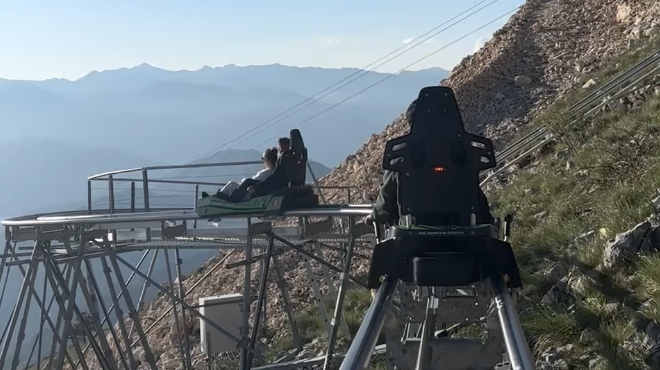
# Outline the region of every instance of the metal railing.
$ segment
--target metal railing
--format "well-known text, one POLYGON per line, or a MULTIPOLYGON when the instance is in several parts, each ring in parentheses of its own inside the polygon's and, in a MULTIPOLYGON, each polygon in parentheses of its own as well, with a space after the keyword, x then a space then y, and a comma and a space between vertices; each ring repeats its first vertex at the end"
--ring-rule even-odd
MULTIPOLYGON (((151 174, 157 171, 202 168, 224 167, 254 165, 262 164, 262 161, 244 161, 240 162, 222 162, 159 166, 153 166, 118 170, 97 174, 87 178, 87 213, 91 215, 94 210, 92 182, 105 182, 107 186, 107 206, 102 207, 112 214, 116 213, 116 200, 117 192, 114 186, 118 183, 130 183, 130 207, 126 207, 132 212, 136 212, 137 190, 136 185, 141 184, 143 207, 139 210, 147 212, 152 211, 150 190, 160 190, 152 188, 149 184, 164 184, 191 185, 193 195, 191 203, 191 209, 195 206, 196 202, 200 195, 200 185, 214 186, 221 187, 227 184, 223 182, 212 182, 192 180, 180 180, 161 178, 150 178, 151 174), (127 175, 141 173, 141 178, 117 177, 117 175, 127 175)), ((346 190, 346 203, 351 204, 353 195, 352 191, 358 189, 356 186, 321 186, 308 162, 307 167, 312 179, 311 185, 316 188, 323 204, 327 203, 323 190, 346 190)), ((194 179, 195 175, 190 177, 194 179)))

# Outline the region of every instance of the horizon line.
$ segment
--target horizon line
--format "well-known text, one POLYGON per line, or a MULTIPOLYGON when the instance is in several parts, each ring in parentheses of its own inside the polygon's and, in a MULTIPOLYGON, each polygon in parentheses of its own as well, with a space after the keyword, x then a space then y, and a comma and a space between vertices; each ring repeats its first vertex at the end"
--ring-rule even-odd
POLYGON ((113 72, 127 70, 131 70, 139 68, 150 68, 173 73, 193 73, 208 69, 218 69, 230 67, 244 68, 255 67, 263 67, 278 66, 301 69, 316 69, 339 70, 350 69, 367 71, 367 72, 391 75, 399 74, 405 72, 416 72, 439 69, 449 73, 452 71, 441 67, 432 67, 416 69, 411 68, 397 73, 391 72, 386 72, 371 70, 365 70, 362 68, 349 66, 335 67, 326 67, 301 65, 291 65, 278 63, 262 64, 255 64, 241 65, 232 63, 223 65, 209 66, 211 65, 204 65, 196 69, 182 69, 174 70, 163 68, 147 62, 144 62, 140 64, 127 67, 121 67, 113 69, 93 70, 76 79, 63 78, 59 77, 53 77, 45 79, 15 79, 0 77, 0 80, 10 81, 43 82, 57 80, 61 81, 76 82, 94 74, 98 74, 106 72, 113 72))

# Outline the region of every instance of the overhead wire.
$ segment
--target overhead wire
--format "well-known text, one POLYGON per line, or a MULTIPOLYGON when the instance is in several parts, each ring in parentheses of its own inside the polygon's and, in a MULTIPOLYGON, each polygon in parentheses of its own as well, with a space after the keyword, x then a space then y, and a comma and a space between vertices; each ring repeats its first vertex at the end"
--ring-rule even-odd
MULTIPOLYGON (((226 143, 221 144, 205 154, 194 157, 190 162, 207 156, 223 148, 228 144, 249 134, 262 127, 275 119, 284 115, 307 102, 311 101, 311 103, 271 123, 267 128, 271 127, 282 121, 292 115, 314 104, 324 97, 340 89, 357 80, 379 67, 397 58, 445 31, 458 24, 501 0, 482 0, 474 5, 421 35, 416 37, 409 43, 400 47, 381 57, 370 64, 297 104, 283 112, 260 124, 226 143), (450 24, 449 23, 466 14, 468 15, 450 24), (343 84, 341 83, 357 75, 358 76, 343 84), (478 7, 485 3, 487 4, 478 9, 478 7), (327 90, 332 90, 323 95, 327 90)), ((375 84, 373 84, 346 99, 311 117, 308 120, 316 117, 369 89, 377 84, 386 80, 402 71, 403 70, 389 76, 375 84)), ((200 175, 198 176, 186 176, 190 179, 200 178, 207 175, 200 175)), ((230 147, 230 149, 247 140, 244 139, 230 147)), ((159 179, 172 179, 173 177, 165 175, 159 179)))
MULTIPOLYGON (((302 121, 288 128, 301 126, 306 123, 372 88, 413 66, 462 40, 494 23, 519 9, 520 5, 512 9, 464 35, 441 47, 400 69, 393 74, 390 74, 383 78, 340 101, 302 121)), ((492 0, 487 5, 445 28, 437 32, 409 48, 403 52, 398 54, 373 68, 376 68, 390 61, 411 50, 415 47, 423 43, 427 40, 461 22, 480 11, 500 0, 492 0)), ((283 134, 287 130, 284 130, 255 146, 260 146, 273 140, 283 134)), ((454 19, 489 0, 483 0, 474 6, 452 18, 454 19)), ((401 47, 372 63, 370 65, 382 60, 402 49, 401 47)), ((448 23, 448 21, 421 36, 416 38, 419 39, 448 23)), ((346 80, 348 77, 323 90, 317 95, 346 80)), ((281 120, 268 125, 267 128, 271 127, 280 122, 281 120)), ((188 178, 197 178, 208 175, 202 175, 200 176, 188 176, 188 178)), ((159 179, 170 179, 173 177, 164 176, 159 179)), ((304 103, 303 101, 297 105, 289 109, 288 111, 304 103)), ((348 84, 348 83, 334 90, 335 91, 348 84)), ((260 125, 261 126, 271 121, 272 119, 260 125)), ((274 117, 282 116, 286 111, 279 115, 274 117)), ((305 100, 306 101, 313 99, 313 97, 305 100)), ((245 139, 237 143, 245 142, 245 139)), ((357 80, 360 76, 350 82, 357 80)), ((358 74, 358 71, 352 75, 358 74)), ((209 155, 205 154, 202 157, 209 155)), ((213 149, 215 151, 220 149, 213 149)))
MULTIPOLYGON (((366 75, 385 64, 399 57, 459 23, 487 8, 500 0, 482 0, 469 8, 421 35, 414 38, 411 42, 400 47, 381 57, 368 65, 308 98, 279 114, 267 120, 229 141, 217 145, 210 151, 200 156, 195 157, 193 160, 205 157, 250 134, 266 125, 274 120, 277 120, 266 127, 271 127, 296 113, 309 107, 318 102, 325 97, 356 81, 366 75), (448 26, 441 29, 440 28, 466 13, 470 13, 469 14, 448 26), (487 2, 489 3, 475 11, 474 9, 487 2), (310 103, 292 112, 291 111, 308 102, 310 103), (380 64, 373 66, 375 64, 380 62, 380 64), (352 79, 351 77, 359 75, 352 79), (351 79, 345 83, 342 82, 351 79), (403 49, 407 49, 400 52, 403 49)), ((245 138, 237 143, 239 144, 245 141, 245 138)), ((235 144, 228 149, 235 148, 235 144)))
MULTIPOLYGON (((379 84, 387 80, 393 76, 430 57, 473 34, 481 30, 491 24, 499 20, 516 11, 521 6, 518 6, 481 26, 466 34, 443 46, 410 64, 402 68, 393 74, 389 75, 357 92, 336 103, 316 114, 286 129, 288 130, 294 127, 299 127, 304 124, 351 99, 357 96, 379 84)), ((255 146, 257 147, 273 140, 287 131, 284 130, 255 146)))

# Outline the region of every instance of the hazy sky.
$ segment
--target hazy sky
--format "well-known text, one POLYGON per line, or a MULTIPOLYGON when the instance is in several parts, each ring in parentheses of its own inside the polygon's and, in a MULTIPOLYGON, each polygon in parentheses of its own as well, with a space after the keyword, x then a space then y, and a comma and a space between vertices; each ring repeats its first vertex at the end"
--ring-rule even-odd
MULTIPOLYGON (((145 62, 166 69, 197 69, 205 65, 220 66, 228 64, 253 65, 276 63, 301 66, 339 67, 348 66, 361 68, 404 44, 405 40, 418 37, 483 0, 428 0, 406 1, 380 0, 334 0, 330 1, 254 0, 233 1, 211 0, 180 1, 164 0, 0 0, 0 77, 14 79, 78 78, 92 71, 134 66, 145 62)), ((428 41, 376 70, 394 72, 453 41, 522 4, 525 0, 497 0, 494 4, 441 33, 428 41)), ((508 15, 409 69, 419 69, 437 66, 449 69, 484 41, 507 20, 508 15)), ((481 7, 494 0, 488 0, 481 7)))

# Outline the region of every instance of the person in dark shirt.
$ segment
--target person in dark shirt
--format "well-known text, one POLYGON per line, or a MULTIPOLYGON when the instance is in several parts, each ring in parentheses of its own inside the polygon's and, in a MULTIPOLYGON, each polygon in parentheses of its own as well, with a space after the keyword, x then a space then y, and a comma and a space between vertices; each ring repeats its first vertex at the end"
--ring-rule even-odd
MULTIPOLYGON (((377 222, 380 224, 392 226, 398 224, 401 218, 402 214, 398 200, 399 184, 399 173, 384 169, 382 184, 380 185, 378 195, 371 214, 366 221, 368 223, 377 222)), ((488 200, 480 187, 479 190, 479 208, 477 216, 478 223, 493 223, 494 219, 489 209, 488 200)), ((415 99, 408 108, 405 115, 408 125, 412 124, 416 111, 417 99, 415 99)))
POLYGON ((278 140, 278 148, 280 155, 276 163, 274 171, 265 179, 262 182, 250 181, 243 182, 236 190, 234 190, 228 200, 234 202, 246 201, 255 196, 260 196, 267 195, 270 191, 279 189, 288 186, 288 179, 287 170, 292 158, 290 146, 290 139, 287 137, 283 137, 278 140))
MULTIPOLYGON (((241 182, 237 182, 231 181, 227 183, 216 193, 217 197, 224 197, 228 198, 232 193, 235 190, 239 187, 241 183, 248 181, 252 184, 258 183, 264 180, 274 171, 278 158, 278 148, 268 148, 261 157, 265 167, 258 171, 255 175, 248 178, 244 178, 241 182), (223 195, 217 195, 221 193, 223 195)), ((202 192, 203 197, 209 196, 206 192, 202 192)))
POLYGON ((268 178, 252 187, 248 188, 248 193, 252 193, 256 196, 260 196, 267 195, 270 191, 275 190, 289 186, 288 170, 292 163, 293 159, 290 139, 287 137, 278 138, 278 147, 280 155, 274 171, 268 178))

